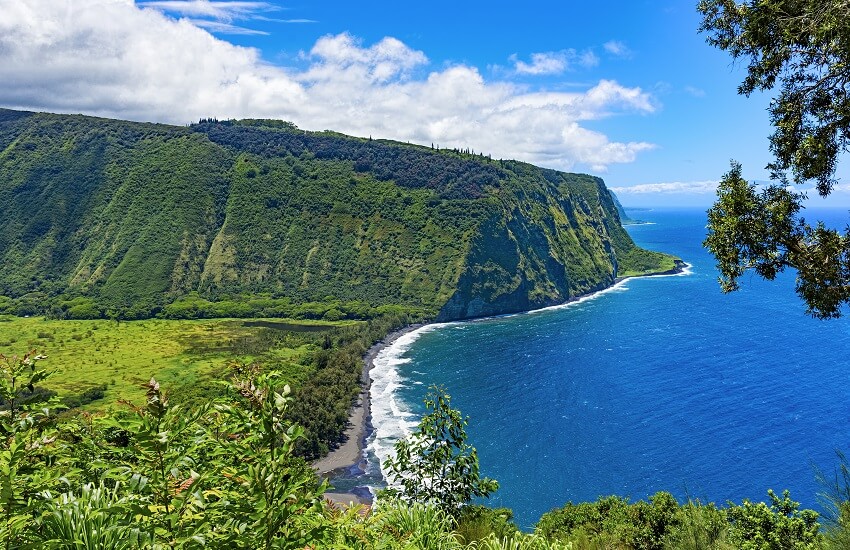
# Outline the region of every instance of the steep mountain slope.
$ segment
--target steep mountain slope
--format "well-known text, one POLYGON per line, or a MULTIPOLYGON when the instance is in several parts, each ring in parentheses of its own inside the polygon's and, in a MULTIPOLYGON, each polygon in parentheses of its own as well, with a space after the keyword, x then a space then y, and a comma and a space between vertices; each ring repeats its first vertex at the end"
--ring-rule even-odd
POLYGON ((552 304, 611 283, 616 276, 630 270, 670 269, 673 258, 637 249, 620 224, 615 204, 600 178, 541 169, 515 161, 494 161, 484 156, 323 132, 306 132, 280 120, 208 121, 188 127, 135 123, 86 117, 0 110, 0 204, 5 205, 0 229, 0 307, 12 310, 49 304, 70 316, 116 315, 133 318, 157 314, 166 305, 189 294, 210 300, 244 301, 259 296, 293 303, 318 302, 376 307, 392 303, 445 320, 520 310, 552 304))
POLYGON ((620 202, 616 194, 612 191, 610 191, 610 195, 617 210, 622 225, 627 225, 635 222, 626 212, 624 207, 620 202))

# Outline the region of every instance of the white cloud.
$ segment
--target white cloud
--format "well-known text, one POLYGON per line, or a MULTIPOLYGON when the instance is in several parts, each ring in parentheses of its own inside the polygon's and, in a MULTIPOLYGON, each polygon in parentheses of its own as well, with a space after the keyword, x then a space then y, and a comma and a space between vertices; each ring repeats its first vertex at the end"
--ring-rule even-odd
MULTIPOLYGON (((832 190, 833 193, 850 193, 850 184, 842 184, 841 183, 833 185, 832 190)), ((814 190, 814 187, 805 188, 797 187, 793 187, 792 190, 798 192, 802 191, 807 192, 814 190)))
POLYGON ((618 57, 622 57, 626 58, 631 57, 632 53, 631 51, 623 42, 619 41, 612 40, 603 44, 603 48, 610 54, 618 57))
MULTIPOLYGON (((69 112, 183 124, 204 117, 230 118, 261 117, 288 119, 306 129, 330 129, 361 136, 370 135, 445 147, 470 147, 498 158, 515 158, 564 170, 580 164, 602 172, 611 163, 632 162, 639 153, 654 147, 648 142, 613 142, 605 134, 586 128, 582 123, 608 116, 653 113, 655 100, 646 92, 605 79, 589 89, 570 93, 533 91, 505 80, 486 81, 475 67, 460 65, 432 69, 425 54, 391 37, 367 46, 348 34, 322 37, 301 60, 302 68, 285 68, 263 61, 258 51, 217 39, 189 19, 188 10, 205 10, 204 1, 180 6, 185 17, 176 21, 160 11, 135 5, 132 0, 95 0, 68 2, 49 0, 0 0, 0 105, 12 108, 69 112)), ((257 9, 244 2, 210 2, 221 14, 228 10, 257 9)))
POLYGON ((671 182, 640 184, 629 186, 612 187, 611 190, 620 195, 670 194, 714 194, 719 182, 715 180, 708 180, 704 181, 680 182, 671 182))
POLYGON ((597 65, 599 60, 591 50, 580 53, 573 49, 550 52, 531 53, 530 62, 521 61, 515 53, 509 59, 513 64, 513 70, 516 74, 527 75, 556 75, 571 69, 574 64, 586 67, 592 67, 597 65))
POLYGON ((706 92, 702 89, 689 85, 684 88, 686 92, 694 97, 698 98, 702 98, 706 96, 706 92))
POLYGON ((563 72, 567 69, 567 62, 566 55, 562 52, 548 52, 544 53, 533 53, 531 56, 531 63, 526 63, 513 57, 515 71, 520 74, 540 75, 553 74, 559 74, 563 72))
POLYGON ((586 51, 578 55, 578 63, 582 66, 588 68, 597 66, 599 63, 599 59, 592 50, 586 50, 586 51))
POLYGON ((158 10, 164 13, 179 15, 185 17, 195 25, 217 34, 246 35, 268 35, 268 32, 252 29, 242 25, 234 25, 235 21, 260 21, 278 23, 311 23, 315 21, 304 19, 284 19, 272 18, 259 14, 267 12, 281 11, 281 8, 269 2, 257 1, 199 0, 145 0, 136 3, 139 7, 158 10))
POLYGON ((326 36, 318 40, 310 52, 308 58, 316 62, 305 72, 296 77, 306 83, 321 82, 365 74, 370 81, 383 82, 398 76, 408 77, 411 70, 418 66, 427 64, 428 59, 422 52, 411 49, 395 38, 387 37, 371 47, 365 48, 353 37, 347 33, 334 36, 326 36))
POLYGON ((244 1, 186 0, 153 0, 139 2, 138 5, 142 7, 153 8, 164 11, 192 17, 207 17, 222 20, 230 20, 249 16, 255 12, 262 11, 276 11, 280 9, 269 2, 244 1))
POLYGON ((197 26, 213 32, 225 34, 258 35, 268 35, 268 32, 243 27, 224 22, 190 18, 189 21, 193 24, 197 26))
POLYGON ((293 24, 314 23, 318 22, 315 20, 303 18, 289 19, 271 18, 263 16, 257 15, 253 15, 250 19, 254 20, 270 22, 278 23, 293 24))

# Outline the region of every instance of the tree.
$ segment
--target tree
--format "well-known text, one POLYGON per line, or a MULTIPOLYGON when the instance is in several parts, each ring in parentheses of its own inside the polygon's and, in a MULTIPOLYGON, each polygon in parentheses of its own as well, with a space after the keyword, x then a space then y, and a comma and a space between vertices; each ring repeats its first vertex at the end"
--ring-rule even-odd
POLYGON ((850 135, 850 3, 843 0, 752 0, 743 4, 732 0, 702 0, 697 7, 704 17, 699 31, 709 33, 708 43, 730 53, 735 60, 748 59, 747 76, 737 90, 748 97, 752 92, 779 89, 768 110, 775 130, 769 140, 774 159, 768 166, 776 183, 761 192, 741 179, 741 166, 734 162, 718 188, 718 201, 709 213, 709 234, 705 244, 718 260, 723 291, 737 290, 737 278, 750 268, 769 280, 788 266, 798 270, 797 292, 806 303, 810 314, 820 318, 840 317, 842 306, 850 302, 850 236, 819 224, 809 225, 800 215, 805 194, 787 191, 789 181, 800 185, 814 180, 819 195, 828 196, 837 180, 835 173, 840 154, 848 150, 850 135))
POLYGON ((387 459, 383 465, 394 486, 386 492, 405 501, 432 504, 455 516, 474 497, 486 497, 498 489, 498 481, 480 477, 477 450, 468 444, 465 428, 469 419, 462 417, 460 412, 450 407, 450 397, 443 388, 431 387, 424 401, 428 413, 421 420, 416 431, 407 438, 399 440, 395 445, 395 456, 387 459))
POLYGON ((741 178, 741 164, 733 162, 731 170, 723 177, 718 188, 718 200, 708 213, 709 234, 704 243, 715 256, 721 275, 720 282, 722 290, 726 292, 737 290, 739 277, 748 269, 753 269, 765 279, 772 280, 787 267, 795 267, 798 273, 796 291, 805 301, 811 314, 823 318, 841 316, 840 306, 850 300, 850 238, 820 224, 813 228, 797 216, 801 210, 800 197, 782 186, 775 185, 761 191, 741 178))

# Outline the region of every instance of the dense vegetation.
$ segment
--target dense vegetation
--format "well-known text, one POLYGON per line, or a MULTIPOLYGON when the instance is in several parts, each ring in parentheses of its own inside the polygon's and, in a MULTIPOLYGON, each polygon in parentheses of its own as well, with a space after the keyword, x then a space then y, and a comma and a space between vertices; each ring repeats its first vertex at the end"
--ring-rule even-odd
MULTIPOLYGON (((617 274, 645 272, 631 269, 636 247, 620 225, 615 204, 600 178, 541 169, 514 161, 496 161, 482 155, 345 136, 330 132, 305 132, 279 120, 205 121, 187 128, 84 117, 0 110, 0 203, 5 207, 0 223, 0 311, 20 315, 46 314, 56 318, 186 318, 267 316, 314 319, 367 319, 382 315, 387 310, 448 319, 519 310, 552 304, 610 284, 617 274)), ((673 266, 670 256, 652 256, 661 271, 673 266)))
POLYGON ((444 461, 447 483, 407 500, 384 495, 371 511, 335 508, 322 500, 326 486, 294 452, 303 429, 287 420, 287 411, 295 403, 278 373, 239 363, 232 365, 229 390, 214 400, 188 405, 174 405, 155 379, 146 383, 144 403, 117 414, 78 416, 57 421, 58 399, 36 404, 20 402, 21 389, 41 383, 48 374, 37 365, 45 358, 29 353, 21 357, 0 356, 0 398, 8 404, 0 418, 0 540, 5 549, 40 548, 252 548, 559 549, 730 549, 767 550, 844 548, 847 537, 846 489, 836 504, 836 519, 823 533, 816 512, 798 509, 787 493, 780 497, 770 492, 770 504, 748 502, 723 508, 692 502, 680 505, 668 493, 658 493, 645 503, 608 496, 593 503, 571 504, 543 515, 532 534, 521 533, 511 521, 510 510, 471 505, 464 488, 483 483, 493 490, 494 482, 478 478, 475 454, 432 454, 442 442, 465 441, 462 416, 448 407, 448 397, 438 393, 431 420, 420 423, 420 438, 433 439, 435 446, 419 448, 410 458, 444 461), (458 456, 468 456, 473 469, 452 469, 458 456))
POLYGON ((295 446, 296 454, 310 459, 322 456, 339 442, 348 421, 348 411, 360 388, 363 353, 391 330, 415 320, 405 315, 385 315, 366 322, 293 321, 272 319, 189 321, 153 320, 129 322, 26 319, 0 316, 0 353, 10 353, 22 346, 49 352, 54 376, 18 397, 35 402, 56 395, 69 408, 85 407, 88 412, 114 410, 119 400, 139 402, 138 388, 154 377, 173 390, 174 400, 183 406, 221 396, 227 363, 262 364, 264 369, 277 372, 290 386, 297 399, 287 412, 287 420, 301 424, 305 433, 295 446))

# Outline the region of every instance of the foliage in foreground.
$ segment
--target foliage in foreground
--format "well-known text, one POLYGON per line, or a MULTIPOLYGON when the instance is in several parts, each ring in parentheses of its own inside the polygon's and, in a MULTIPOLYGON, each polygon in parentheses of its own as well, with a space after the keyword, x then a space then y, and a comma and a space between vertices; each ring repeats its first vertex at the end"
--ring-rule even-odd
POLYGON ((850 146, 850 103, 847 83, 850 58, 850 4, 843 0, 700 0, 698 9, 704 17, 699 30, 708 34, 708 43, 747 63, 747 74, 737 91, 748 96, 755 91, 776 91, 768 109, 775 130, 769 141, 774 160, 769 166, 774 184, 760 192, 741 178, 741 166, 734 162, 718 188, 718 200, 709 213, 709 235, 705 245, 717 257, 723 291, 737 290, 737 280, 745 270, 752 269, 770 281, 787 266, 798 270, 797 292, 804 301, 810 314, 820 318, 839 317, 850 300, 850 234, 816 224, 808 224, 799 214, 806 194, 788 190, 789 179, 798 185, 813 181, 820 197, 828 196, 837 182, 836 171, 840 157, 850 146))
MULTIPOLYGON (((195 321, 156 320, 126 322, 25 319, 0 316, 0 353, 11 353, 13 346, 25 345, 32 349, 50 349, 51 364, 56 365, 58 375, 34 385, 33 392, 25 389, 18 398, 41 402, 56 394, 69 409, 83 407, 89 412, 111 408, 122 398, 139 405, 145 400, 137 388, 152 377, 169 389, 175 404, 202 403, 223 394, 222 379, 227 377, 227 363, 234 361, 262 363, 265 369, 279 371, 291 387, 293 400, 287 412, 287 419, 304 427, 304 437, 297 440, 295 453, 309 460, 322 456, 339 443, 348 421, 349 408, 359 391, 363 354, 376 342, 392 331, 420 320, 403 314, 387 314, 365 322, 338 322, 255 319, 195 321)), ((0 409, 6 405, 0 396, 0 409)))
POLYGON ((400 439, 395 446, 395 456, 387 459, 383 468, 388 472, 391 485, 386 491, 387 495, 408 502, 421 502, 433 505, 451 515, 458 515, 467 503, 476 497, 486 497, 498 489, 498 481, 480 477, 477 450, 468 443, 465 428, 468 422, 458 410, 450 408, 450 397, 443 388, 432 387, 425 398, 426 413, 421 420, 416 431, 408 437, 400 439))
POLYGON ((13 405, 3 414, 3 449, 0 460, 3 523, 0 532, 6 548, 47 547, 105 548, 148 547, 274 548, 299 546, 312 539, 317 525, 309 519, 321 513, 324 487, 306 463, 292 454, 302 429, 284 420, 290 402, 289 389, 274 376, 251 368, 236 368, 229 401, 190 409, 172 405, 154 379, 146 387, 146 404, 123 415, 98 419, 95 429, 48 421, 52 403, 41 404, 41 411, 29 405, 15 406, 15 397, 20 388, 47 376, 35 366, 39 357, 3 357, 3 397, 13 405))
MULTIPOLYGON (((251 365, 235 365, 227 398, 193 407, 172 404, 154 379, 145 386, 146 404, 111 417, 83 417, 58 423, 54 412, 62 407, 57 398, 37 405, 17 401, 23 390, 48 376, 37 364, 44 357, 30 354, 19 357, 0 356, 0 397, 10 405, 0 412, 0 543, 5 550, 32 548, 114 549, 146 548, 343 549, 442 549, 495 550, 688 549, 807 550, 841 548, 846 535, 847 493, 836 493, 838 520, 822 537, 815 512, 799 509, 786 492, 781 498, 770 492, 771 504, 746 502, 724 508, 690 502, 680 506, 670 494, 659 493, 645 503, 610 496, 593 503, 571 504, 543 515, 533 534, 521 533, 511 521, 511 511, 467 504, 469 495, 431 493, 406 500, 396 498, 380 499, 371 510, 358 507, 337 509, 322 500, 326 486, 293 450, 303 431, 285 417, 293 399, 280 376, 251 365)), ((423 424, 430 429, 445 421, 450 430, 436 433, 464 441, 462 416, 448 407, 448 397, 438 391, 432 394, 432 420, 423 424)), ((451 463, 458 455, 439 455, 451 463)))
POLYGON ((764 279, 772 280, 786 268, 795 268, 797 273, 796 292, 807 304, 807 313, 819 318, 841 317, 841 309, 850 299, 850 236, 820 225, 811 228, 800 216, 802 208, 800 195, 790 191, 784 185, 774 185, 762 190, 742 178, 740 163, 732 162, 730 170, 722 178, 717 190, 718 199, 708 212, 708 234, 704 244, 717 260, 721 289, 725 292, 736 291, 739 286, 738 280, 747 270, 753 270, 764 279))
POLYGON ((811 510, 798 510, 799 504, 791 500, 787 490, 780 499, 772 491, 768 491, 772 505, 745 500, 741 505, 730 504, 725 509, 690 501, 681 506, 669 493, 659 492, 648 500, 631 503, 620 497, 606 497, 592 503, 568 504, 564 507, 544 514, 537 525, 536 532, 548 540, 556 540, 572 544, 577 548, 623 548, 647 550, 727 550, 735 549, 752 550, 813 550, 823 548, 840 548, 840 546, 830 546, 819 533, 818 514, 811 510))

